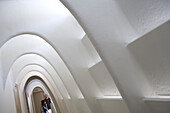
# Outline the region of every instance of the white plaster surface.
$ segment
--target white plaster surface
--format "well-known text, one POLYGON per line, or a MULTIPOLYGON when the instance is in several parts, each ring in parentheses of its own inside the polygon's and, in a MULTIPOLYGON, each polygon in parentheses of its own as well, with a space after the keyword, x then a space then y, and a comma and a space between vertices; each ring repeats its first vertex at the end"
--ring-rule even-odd
POLYGON ((98 85, 100 89, 103 94, 103 96, 117 96, 119 95, 120 97, 120 94, 110 74, 102 61, 99 62, 95 65, 89 68, 89 70, 91 74, 91 75, 95 81, 97 85, 98 85))
MULTIPOLYGON (((113 113, 114 111, 118 113, 169 113, 169 102, 156 101, 152 100, 150 102, 142 100, 147 97, 169 95, 169 52, 169 40, 170 0, 61 0, 67 8, 71 11, 74 16, 57 0, 4 0, 0 2, 0 60, 0 92, 3 97, 4 104, 0 106, 2 113, 9 113, 16 112, 13 90, 15 83, 20 83, 20 94, 21 102, 23 106, 22 110, 27 112, 24 91, 24 83, 32 76, 36 75, 42 78, 56 97, 56 100, 60 103, 60 107, 63 113, 113 113), (119 97, 114 96, 115 99, 108 97, 118 93, 118 89, 120 93, 119 97), (106 66, 98 65, 102 61, 106 66), (7 105, 11 105, 9 109, 5 109, 7 105)), ((38 82, 29 88, 32 88, 36 85, 41 85, 38 82)))
MULTIPOLYGON (((140 38, 145 34, 151 31, 169 20, 170 18, 169 12, 170 4, 169 0, 125 0, 105 0, 107 1, 99 0, 85 0, 87 1, 82 0, 76 1, 78 0, 61 0, 71 11, 82 26, 88 36, 97 50, 102 59, 112 76, 120 92, 128 106, 128 107, 132 113, 149 113, 151 112, 147 105, 143 102, 142 98, 146 96, 152 96, 153 92, 152 86, 144 70, 140 66, 139 61, 135 60, 133 54, 127 49, 127 45, 133 42, 136 43, 135 40, 140 38)), ((145 46, 145 44, 142 45, 145 46)), ((152 57, 149 58, 152 59, 152 57)))
POLYGON ((167 95, 167 97, 170 93, 170 78, 169 73, 170 75, 169 67, 170 69, 170 62, 169 45, 170 39, 169 41, 170 33, 169 31, 170 27, 170 21, 167 22, 151 32, 132 43, 128 46, 129 50, 134 57, 135 60, 140 64, 141 68, 145 73, 145 75, 149 81, 152 87, 153 91, 153 92, 152 96, 157 95, 167 95))
POLYGON ((103 99, 105 98, 101 98, 96 100, 99 101, 100 105, 102 108, 104 112, 105 113, 114 113, 112 112, 121 113, 130 113, 126 105, 122 99, 115 99, 111 98, 103 99))
MULTIPOLYGON (((36 0, 38 1, 13 1, 1 2, 2 15, 1 22, 2 26, 1 27, 2 32, 1 39, 1 67, 1 78, 4 88, 8 85, 14 85, 16 79, 17 79, 20 72, 23 68, 25 70, 24 66, 30 66, 30 70, 34 70, 44 72, 40 67, 32 66, 31 65, 36 65, 41 66, 48 69, 53 78, 55 82, 58 82, 58 87, 62 86, 61 82, 56 81, 56 76, 61 78, 63 83, 67 88, 74 102, 73 106, 77 105, 77 110, 82 112, 83 111, 87 113, 91 112, 88 106, 96 104, 88 97, 95 96, 97 89, 92 87, 96 87, 90 77, 85 81, 91 81, 87 87, 85 83, 80 86, 84 87, 83 90, 89 89, 90 85, 91 87, 90 91, 86 94, 87 99, 90 101, 87 106, 86 100, 82 100, 85 99, 71 74, 62 60, 55 50, 57 47, 57 52, 67 57, 68 59, 75 69, 74 71, 77 72, 77 76, 82 75, 82 71, 84 71, 90 76, 88 73, 88 68, 83 68, 79 73, 75 65, 81 66, 83 67, 90 64, 91 62, 90 58, 86 52, 84 46, 81 41, 81 38, 85 35, 83 31, 79 25, 76 21, 68 11, 61 12, 60 7, 64 7, 59 3, 49 3, 57 6, 52 7, 45 1, 36 0), (82 61, 80 54, 88 56, 86 60, 82 61), (69 60, 74 58, 76 53, 78 54, 79 60, 75 58, 76 62, 73 60, 69 60), (44 60, 40 57, 36 57, 34 56, 39 55, 46 59, 47 61, 44 60), (7 77, 12 78, 10 83, 7 81, 7 77), (46 40, 44 40, 38 36, 33 34, 38 34, 46 40), (79 50, 71 52, 74 48, 78 48, 79 50), (9 6, 10 8, 9 12, 5 12, 9 6), (5 18, 10 18, 14 18, 9 21, 5 18), (3 21, 9 22, 5 25, 3 21), (50 68, 49 63, 53 68, 55 69, 50 68), (93 94, 89 94, 91 90, 93 94), (8 41, 6 41, 11 38, 14 38, 8 41), (26 10, 19 10, 24 8, 26 10), (80 61, 83 62, 79 65, 80 61), (68 39, 68 42, 64 41, 68 39), (29 56, 23 56, 27 54, 29 56), (82 99, 79 103, 79 99, 82 99), (10 32, 7 30, 11 29, 10 32), (55 74, 58 72, 59 75, 55 74), (31 34, 26 34, 30 32, 31 34), (2 45, 5 41, 6 43, 2 45), (12 64, 14 66, 11 68, 12 64), (32 7, 32 9, 29 8, 32 7)), ((20 79, 25 75, 21 73, 20 79)), ((63 91, 62 89, 62 94, 67 94, 63 91)), ((22 91, 20 95, 25 95, 22 91)), ((68 96, 63 97, 68 99, 68 96)), ((82 81, 86 79, 81 78, 82 81)), ((64 103, 69 103, 69 99, 68 101, 64 103)), ((69 112, 74 113, 73 110, 69 112)), ((26 110, 26 106, 23 110, 26 110)))

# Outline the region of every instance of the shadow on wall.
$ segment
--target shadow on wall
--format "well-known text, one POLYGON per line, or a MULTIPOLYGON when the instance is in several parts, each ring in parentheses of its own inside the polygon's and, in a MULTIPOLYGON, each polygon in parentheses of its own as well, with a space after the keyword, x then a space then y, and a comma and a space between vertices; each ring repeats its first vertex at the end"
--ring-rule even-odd
POLYGON ((160 95, 164 94, 165 95, 169 95, 170 93, 170 89, 169 84, 170 86, 169 80, 170 82, 170 75, 169 77, 170 69, 169 71, 170 65, 170 36, 169 28, 170 30, 170 20, 159 27, 147 34, 135 41, 128 45, 128 48, 131 54, 140 66, 141 68, 144 72, 146 77, 154 90, 153 95, 160 95))

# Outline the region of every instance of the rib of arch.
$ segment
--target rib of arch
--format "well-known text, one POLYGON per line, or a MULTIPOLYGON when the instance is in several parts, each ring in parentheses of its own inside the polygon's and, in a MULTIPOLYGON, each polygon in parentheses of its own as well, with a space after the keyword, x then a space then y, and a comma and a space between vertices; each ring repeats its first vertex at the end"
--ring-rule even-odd
MULTIPOLYGON (((44 79, 45 83, 49 83, 48 86, 51 86, 54 94, 58 96, 54 98, 57 100, 58 98, 62 99, 64 95, 64 98, 69 98, 74 97, 72 98, 79 97, 83 97, 83 96, 72 76, 72 75, 67 67, 64 63, 62 59, 58 54, 54 48, 41 37, 31 34, 23 34, 18 36, 17 36, 9 40, 2 46, 2 50, 1 52, 3 53, 1 57, 3 62, 1 68, 3 67, 2 71, 3 70, 5 70, 1 73, 3 76, 4 86, 4 90, 5 88, 6 81, 8 77, 9 76, 13 78, 12 81, 11 81, 14 87, 17 83, 20 86, 19 93, 22 99, 22 100, 25 98, 24 89, 26 81, 27 80, 32 76, 35 75, 42 75, 38 77, 42 78, 40 79, 44 79), (75 84, 73 89, 77 90, 76 93, 79 92, 78 95, 71 92, 72 88, 68 86, 70 86, 70 84, 75 84), (5 56, 9 56, 8 62, 5 58, 5 56), (72 81, 67 82, 68 79, 63 79, 66 77, 68 78, 72 81), (52 80, 56 80, 60 83, 57 84, 52 80), (60 86, 62 86, 62 88, 57 88, 60 86), (17 50, 18 51, 13 51, 13 50, 17 50), (53 90, 57 89, 57 91, 53 90), (28 42, 26 43, 23 42, 28 42)), ((70 111, 69 107, 68 107, 70 103, 64 99, 64 103, 68 110, 69 111, 70 111)), ((21 104, 26 105, 26 101, 22 101, 21 100, 21 104)), ((21 106, 22 110, 27 109, 23 107, 22 107, 21 106)))

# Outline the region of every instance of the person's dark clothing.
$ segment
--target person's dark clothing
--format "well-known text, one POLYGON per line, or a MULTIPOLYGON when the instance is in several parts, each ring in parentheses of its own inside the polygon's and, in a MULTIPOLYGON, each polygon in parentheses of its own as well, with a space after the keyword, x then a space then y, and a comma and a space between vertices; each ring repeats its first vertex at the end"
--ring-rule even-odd
POLYGON ((48 99, 44 99, 46 102, 48 109, 51 109, 51 99, 49 97, 48 99))
POLYGON ((43 100, 41 101, 42 107, 41 109, 42 113, 48 113, 48 108, 45 100, 43 100))
POLYGON ((44 104, 42 107, 44 113, 48 113, 48 109, 44 104))
POLYGON ((41 103, 41 105, 44 105, 45 104, 45 100, 42 100, 41 103))

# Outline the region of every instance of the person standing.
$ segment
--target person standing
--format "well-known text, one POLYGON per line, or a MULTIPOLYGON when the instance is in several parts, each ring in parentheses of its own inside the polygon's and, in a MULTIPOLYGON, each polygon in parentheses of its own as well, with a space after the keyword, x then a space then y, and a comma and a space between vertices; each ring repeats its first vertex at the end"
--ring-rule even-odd
POLYGON ((48 110, 49 113, 53 113, 51 111, 51 101, 50 97, 46 94, 45 93, 45 97, 44 101, 46 102, 48 110))

